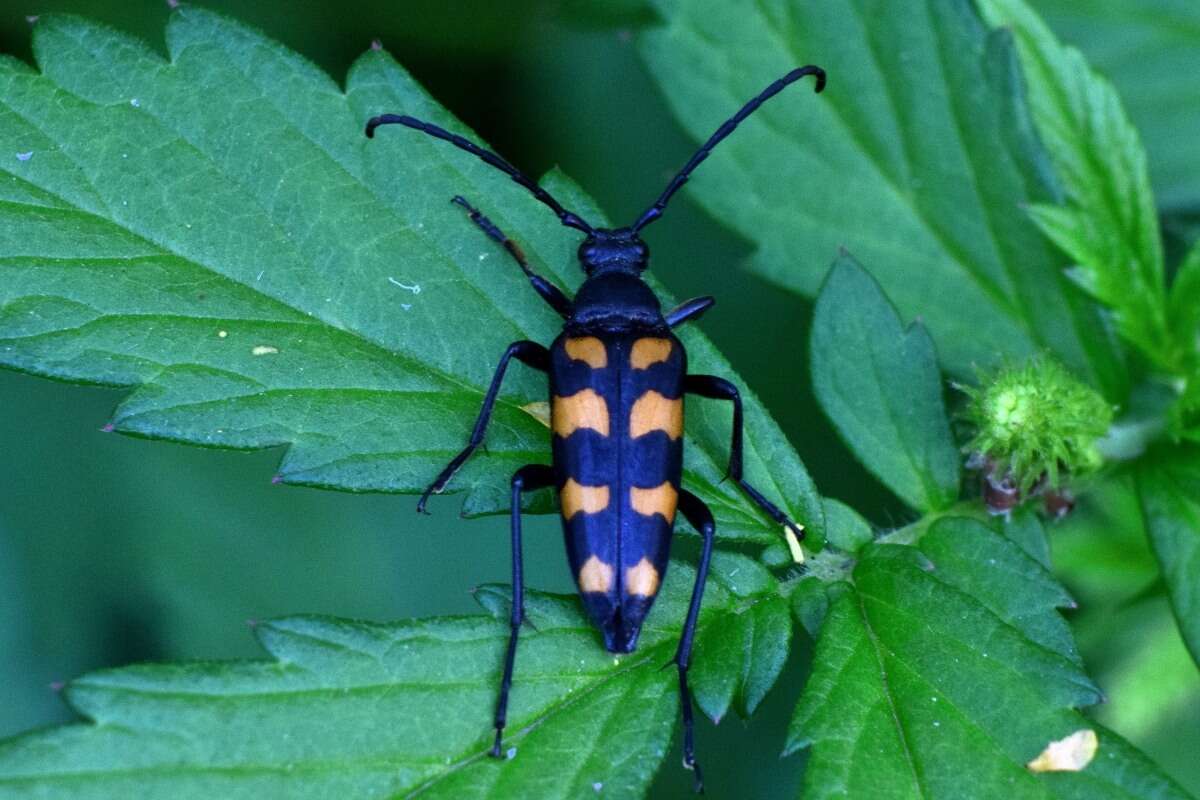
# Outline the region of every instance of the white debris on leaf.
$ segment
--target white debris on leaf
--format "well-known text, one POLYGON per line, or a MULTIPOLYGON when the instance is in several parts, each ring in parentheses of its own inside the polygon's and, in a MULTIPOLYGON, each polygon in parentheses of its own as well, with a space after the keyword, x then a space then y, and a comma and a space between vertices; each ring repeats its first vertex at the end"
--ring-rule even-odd
POLYGON ((253 347, 251 351, 253 356, 258 356, 274 354, 278 354, 279 352, 278 348, 267 345, 258 345, 253 347))
POLYGON ((29 151, 25 152, 17 152, 16 157, 18 161, 25 162, 29 161, 33 156, 33 151, 29 151))
POLYGON ((390 283, 400 288, 408 291, 415 295, 420 294, 421 290, 421 286, 418 284, 409 285, 390 276, 387 279, 390 283))
POLYGON ((1092 729, 1081 729, 1059 740, 1050 742, 1038 756, 1026 764, 1029 770, 1035 772, 1066 771, 1082 771, 1093 759, 1098 749, 1098 737, 1092 729))

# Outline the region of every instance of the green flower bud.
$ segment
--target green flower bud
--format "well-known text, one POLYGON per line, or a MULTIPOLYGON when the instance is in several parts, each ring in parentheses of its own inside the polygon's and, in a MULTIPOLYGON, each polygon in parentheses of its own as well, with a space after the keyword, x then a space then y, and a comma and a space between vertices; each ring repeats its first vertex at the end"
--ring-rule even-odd
POLYGON ((987 463, 990 476, 1006 478, 1024 495, 1034 487, 1058 489, 1064 474, 1080 475, 1095 471, 1103 462, 1096 442, 1107 432, 1112 420, 1112 409, 1098 393, 1075 378, 1057 362, 1045 357, 1035 357, 1024 365, 1003 367, 994 374, 982 376, 980 388, 958 386, 968 395, 969 401, 963 416, 975 433, 964 449, 976 463, 987 463))

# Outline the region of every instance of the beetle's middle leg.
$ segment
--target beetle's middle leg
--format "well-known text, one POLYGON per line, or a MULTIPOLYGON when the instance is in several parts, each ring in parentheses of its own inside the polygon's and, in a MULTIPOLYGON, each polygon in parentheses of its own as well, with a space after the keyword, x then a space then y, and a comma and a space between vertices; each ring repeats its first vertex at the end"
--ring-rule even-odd
POLYGON ((689 375, 685 377, 684 392, 704 397, 732 401, 734 409, 728 473, 755 503, 761 507, 774 521, 789 528, 799 541, 804 535, 804 528, 793 521, 782 511, 759 491, 743 478, 743 408, 739 391, 732 383, 720 377, 705 375, 689 375))
POLYGON ((427 501, 432 494, 441 492, 456 472, 482 442, 507 366, 513 357, 534 368, 544 372, 548 371, 550 359, 549 351, 543 346, 533 341, 523 340, 510 344, 501 359, 486 395, 467 446, 447 465, 422 495, 417 506, 418 512, 424 513, 427 501))
POLYGON ((521 521, 521 497, 523 493, 555 485, 556 482, 553 467, 535 464, 522 467, 512 476, 511 517, 512 560, 512 603, 510 621, 511 628, 494 721, 495 737, 491 755, 498 758, 503 758, 502 736, 506 721, 508 699, 511 687, 519 631, 524 618, 523 593, 523 559, 521 521))
POLYGON ((685 624, 683 628, 675 659, 678 670, 681 710, 683 723, 683 762, 685 767, 695 771, 695 787, 697 792, 703 792, 702 774, 694 755, 693 714, 691 693, 688 686, 687 677, 700 607, 710 562, 715 532, 715 523, 711 512, 704 502, 687 490, 681 488, 679 495, 678 510, 684 517, 702 536, 702 549, 697 568, 696 578, 685 624))
POLYGON ((451 199, 453 203, 462 207, 468 212, 471 220, 491 238, 502 245, 518 264, 538 294, 565 319, 571 315, 571 302, 558 287, 532 270, 529 265, 524 251, 489 219, 471 205, 460 195, 451 199))

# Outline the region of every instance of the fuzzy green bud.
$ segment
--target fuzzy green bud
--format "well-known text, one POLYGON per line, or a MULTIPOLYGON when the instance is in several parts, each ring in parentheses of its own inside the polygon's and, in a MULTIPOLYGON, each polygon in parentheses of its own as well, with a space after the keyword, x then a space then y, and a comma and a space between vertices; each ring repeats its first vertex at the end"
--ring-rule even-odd
POLYGON ((1065 368, 1049 358, 1037 357, 1023 365, 1003 367, 993 375, 983 375, 980 388, 960 387, 970 398, 963 417, 973 426, 974 434, 964 450, 989 463, 993 474, 1006 476, 1024 494, 1044 479, 1046 488, 1057 489, 1064 473, 1079 475, 1097 470, 1103 461, 1096 442, 1107 432, 1112 420, 1112 409, 1098 393, 1073 377, 1065 368))

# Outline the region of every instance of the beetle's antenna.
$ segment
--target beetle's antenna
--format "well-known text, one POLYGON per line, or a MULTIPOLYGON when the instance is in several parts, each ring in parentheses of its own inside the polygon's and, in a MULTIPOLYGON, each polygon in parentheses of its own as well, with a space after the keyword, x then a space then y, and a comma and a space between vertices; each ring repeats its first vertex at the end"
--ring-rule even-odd
POLYGON ((539 200, 554 210, 563 224, 589 234, 593 234, 593 228, 579 216, 567 210, 547 192, 498 155, 479 146, 462 137, 429 123, 404 115, 384 114, 369 120, 364 131, 368 138, 373 138, 375 129, 381 125, 400 124, 446 141, 476 156, 488 164, 508 174, 513 181, 526 188, 539 200))
POLYGON ((655 203, 643 213, 632 227, 635 233, 661 216, 665 207, 675 192, 684 185, 695 168, 706 159, 716 145, 732 133, 740 123, 755 111, 765 102, 790 84, 808 75, 814 75, 816 80, 815 90, 818 94, 824 89, 826 78, 824 70, 814 65, 808 65, 793 70, 768 86, 758 95, 747 103, 732 117, 722 124, 684 166, 673 179, 655 203))

